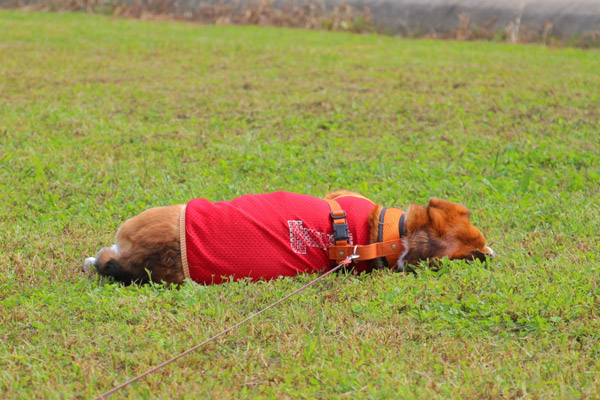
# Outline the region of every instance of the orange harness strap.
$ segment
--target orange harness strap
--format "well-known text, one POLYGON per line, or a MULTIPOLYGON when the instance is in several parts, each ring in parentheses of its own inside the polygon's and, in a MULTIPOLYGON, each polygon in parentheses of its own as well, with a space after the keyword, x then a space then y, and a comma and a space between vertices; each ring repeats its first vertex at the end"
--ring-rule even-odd
POLYGON ((400 255, 404 250, 404 244, 401 238, 383 241, 366 245, 348 245, 348 227, 346 219, 346 213, 335 200, 326 200, 330 206, 333 225, 335 244, 329 247, 329 258, 338 261, 354 254, 358 255, 360 261, 370 260, 381 257, 387 257, 392 256, 397 260, 400 255))
MULTIPOLYGON (((326 200, 330 207, 331 211, 330 215, 332 219, 334 235, 334 239, 336 246, 345 246, 348 244, 349 234, 348 227, 346 219, 346 214, 337 201, 333 200, 326 200)), ((346 258, 344 257, 339 258, 340 260, 346 258)))
POLYGON ((397 259, 402 252, 403 247, 403 243, 402 239, 398 239, 375 243, 368 245, 360 245, 356 246, 348 245, 343 246, 334 245, 329 247, 329 259, 339 260, 343 259, 354 254, 358 255, 360 261, 370 260, 382 257, 393 256, 397 259))

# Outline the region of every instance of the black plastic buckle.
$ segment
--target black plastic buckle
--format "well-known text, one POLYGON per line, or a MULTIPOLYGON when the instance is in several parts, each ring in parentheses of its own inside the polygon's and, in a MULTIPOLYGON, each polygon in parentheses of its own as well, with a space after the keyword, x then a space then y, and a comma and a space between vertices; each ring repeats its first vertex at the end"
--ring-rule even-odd
POLYGON ((346 214, 344 210, 340 210, 344 214, 336 216, 332 210, 330 213, 330 215, 333 221, 332 226, 333 224, 334 241, 337 242, 343 240, 349 240, 349 230, 347 222, 340 224, 336 224, 334 220, 341 219, 346 219, 346 214))
POLYGON ((336 242, 342 240, 348 240, 349 238, 349 231, 347 223, 341 224, 335 224, 334 222, 333 226, 334 240, 336 242))

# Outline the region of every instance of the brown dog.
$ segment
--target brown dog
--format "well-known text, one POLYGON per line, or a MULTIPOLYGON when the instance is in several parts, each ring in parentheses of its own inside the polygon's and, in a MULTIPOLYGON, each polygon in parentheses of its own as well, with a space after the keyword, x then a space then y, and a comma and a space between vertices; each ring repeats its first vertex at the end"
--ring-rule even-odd
POLYGON ((326 270, 353 252, 361 256, 354 268, 358 272, 387 267, 398 270, 427 259, 434 266, 437 259, 443 258, 484 261, 495 254, 486 244, 485 238, 470 222, 468 209, 463 205, 435 198, 430 199, 427 207, 412 204, 406 214, 396 208, 384 208, 355 193, 344 191, 329 193, 324 199, 282 192, 260 195, 243 196, 228 202, 213 203, 199 199, 184 205, 152 208, 126 221, 117 231, 115 245, 101 249, 96 257, 86 258, 83 271, 109 276, 126 283, 164 282, 180 284, 187 278, 206 284, 247 278, 258 280, 326 270))

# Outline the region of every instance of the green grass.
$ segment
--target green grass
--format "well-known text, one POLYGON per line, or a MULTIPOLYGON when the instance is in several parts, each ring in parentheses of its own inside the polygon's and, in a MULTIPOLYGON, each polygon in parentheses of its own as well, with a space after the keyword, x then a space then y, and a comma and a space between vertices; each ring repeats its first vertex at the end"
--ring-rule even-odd
POLYGON ((185 202, 193 198, 229 199, 245 193, 286 190, 315 195, 342 188, 359 191, 382 204, 403 206, 437 196, 464 203, 499 256, 488 266, 447 263, 438 273, 421 269, 416 277, 380 271, 371 275, 331 277, 223 338, 120 392, 115 398, 393 398, 600 398, 600 236, 600 56, 599 52, 480 42, 445 42, 274 28, 209 26, 124 20, 80 14, 50 14, 0 11, 0 398, 91 398, 188 348, 311 280, 309 276, 252 284, 242 282, 210 287, 188 284, 178 291, 159 286, 123 287, 108 280, 90 280, 80 272, 83 259, 113 241, 113 234, 122 221, 149 207, 185 202))

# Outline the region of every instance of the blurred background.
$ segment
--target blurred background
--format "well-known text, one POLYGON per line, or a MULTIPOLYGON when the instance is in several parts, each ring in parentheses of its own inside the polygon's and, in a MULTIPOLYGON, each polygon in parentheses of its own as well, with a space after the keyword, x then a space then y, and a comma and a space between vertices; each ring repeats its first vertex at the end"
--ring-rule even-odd
POLYGON ((218 24, 252 24, 363 32, 373 32, 410 37, 441 38, 465 40, 489 40, 527 43, 532 42, 551 44, 561 43, 583 47, 597 47, 600 43, 600 1, 596 0, 0 0, 0 6, 15 8, 40 9, 54 11, 83 11, 138 18, 172 18, 218 24))

